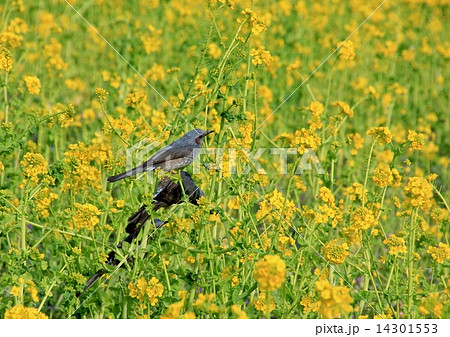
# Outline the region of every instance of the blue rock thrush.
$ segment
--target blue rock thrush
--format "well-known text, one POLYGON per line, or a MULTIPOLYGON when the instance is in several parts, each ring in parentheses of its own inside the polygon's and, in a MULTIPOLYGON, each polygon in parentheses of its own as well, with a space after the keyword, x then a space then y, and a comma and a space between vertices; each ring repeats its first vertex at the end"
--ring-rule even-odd
POLYGON ((108 182, 114 182, 140 173, 153 171, 157 168, 161 168, 165 171, 171 171, 185 167, 192 163, 197 155, 198 156, 204 137, 214 131, 208 131, 206 132, 201 129, 195 129, 185 134, 180 138, 162 149, 153 155, 149 160, 138 166, 132 169, 117 175, 107 178, 108 182))

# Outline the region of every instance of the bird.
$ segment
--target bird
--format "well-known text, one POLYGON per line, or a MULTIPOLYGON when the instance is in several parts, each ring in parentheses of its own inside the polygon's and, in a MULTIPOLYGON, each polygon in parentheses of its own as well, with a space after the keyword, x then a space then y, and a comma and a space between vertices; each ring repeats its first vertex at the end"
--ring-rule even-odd
POLYGON ((185 134, 179 139, 170 144, 154 154, 151 158, 142 164, 132 169, 114 176, 108 177, 107 182, 114 182, 144 172, 149 172, 159 168, 165 171, 171 171, 185 167, 192 163, 198 154, 205 136, 215 131, 214 130, 204 131, 201 129, 195 129, 185 134))
MULTIPOLYGON (((174 181, 167 176, 159 182, 155 193, 153 197, 153 201, 152 206, 155 211, 161 208, 166 208, 174 204, 178 204, 183 202, 183 194, 187 195, 191 204, 198 205, 197 200, 206 194, 199 188, 186 170, 181 172, 181 184, 174 181)), ((150 219, 150 215, 147 210, 147 206, 144 204, 132 215, 128 219, 125 231, 129 235, 116 246, 117 249, 121 249, 124 242, 130 243, 137 238, 145 223, 150 219)), ((94 275, 89 278, 82 292, 77 292, 76 297, 78 298, 91 288, 100 277, 107 271, 103 268, 97 271, 94 275)), ((116 252, 113 250, 109 252, 106 262, 108 265, 115 266, 119 265, 120 261, 116 257, 116 252)), ((153 219, 156 229, 163 227, 168 222, 158 219, 153 219)), ((126 258, 127 263, 130 264, 134 261, 131 255, 126 258)), ((147 241, 149 241, 154 233, 147 236, 147 241)))

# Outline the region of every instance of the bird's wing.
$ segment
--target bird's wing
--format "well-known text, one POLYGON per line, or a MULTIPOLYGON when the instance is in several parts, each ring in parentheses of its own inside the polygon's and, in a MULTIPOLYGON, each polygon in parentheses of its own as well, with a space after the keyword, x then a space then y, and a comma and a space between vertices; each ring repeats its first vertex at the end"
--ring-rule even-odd
POLYGON ((182 158, 187 156, 192 155, 193 149, 191 148, 182 147, 174 146, 171 144, 159 151, 148 160, 147 163, 148 166, 153 166, 162 163, 167 160, 172 160, 182 158))

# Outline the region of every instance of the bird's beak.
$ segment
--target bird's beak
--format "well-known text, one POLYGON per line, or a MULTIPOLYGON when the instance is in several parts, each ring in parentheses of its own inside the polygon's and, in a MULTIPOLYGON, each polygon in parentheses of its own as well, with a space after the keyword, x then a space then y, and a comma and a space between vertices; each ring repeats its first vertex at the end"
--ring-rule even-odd
POLYGON ((209 134, 214 132, 214 130, 210 130, 210 131, 205 132, 203 136, 205 136, 209 134))

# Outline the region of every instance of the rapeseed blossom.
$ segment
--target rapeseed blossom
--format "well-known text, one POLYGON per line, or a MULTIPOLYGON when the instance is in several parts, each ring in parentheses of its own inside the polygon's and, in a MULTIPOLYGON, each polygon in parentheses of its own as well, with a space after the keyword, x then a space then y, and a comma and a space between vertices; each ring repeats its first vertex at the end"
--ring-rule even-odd
POLYGON ((285 282, 286 272, 286 264, 279 256, 275 255, 267 255, 261 259, 255 264, 254 273, 254 277, 258 283, 259 289, 264 292, 278 289, 285 282))
POLYGON ((129 283, 128 287, 130 296, 137 299, 142 302, 148 300, 151 306, 155 306, 158 301, 158 299, 162 296, 164 289, 162 285, 157 278, 153 277, 148 281, 143 277, 138 279, 136 283, 129 283))
POLYGON ((319 312, 323 318, 327 319, 334 318, 340 318, 342 315, 345 316, 352 311, 351 303, 353 303, 353 299, 350 295, 349 289, 344 286, 334 286, 327 280, 320 280, 315 283, 315 288, 319 295, 320 305, 319 312))

